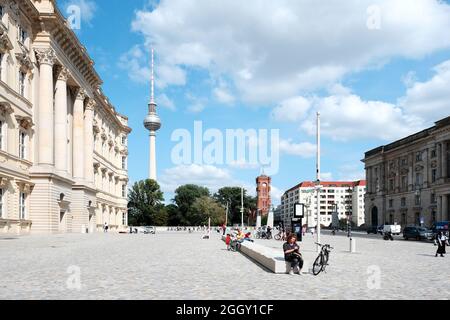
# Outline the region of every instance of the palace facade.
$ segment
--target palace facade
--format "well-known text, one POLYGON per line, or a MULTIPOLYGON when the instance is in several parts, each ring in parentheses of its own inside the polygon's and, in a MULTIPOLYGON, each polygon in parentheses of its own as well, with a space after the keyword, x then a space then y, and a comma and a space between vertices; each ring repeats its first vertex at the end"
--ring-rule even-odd
POLYGON ((430 227, 436 222, 450 220, 449 202, 450 198, 450 116, 439 121, 432 127, 387 145, 366 152, 364 160, 367 180, 367 191, 365 203, 366 208, 366 225, 399 224, 403 227, 409 225, 420 225, 430 227))
POLYGON ((127 226, 127 137, 131 130, 128 126, 126 117, 118 113, 101 90, 102 81, 94 68, 94 63, 58 9, 54 0, 0 0, 0 205, 0 232, 13 233, 27 233, 93 232, 102 228, 106 221, 112 230, 118 230, 127 226))

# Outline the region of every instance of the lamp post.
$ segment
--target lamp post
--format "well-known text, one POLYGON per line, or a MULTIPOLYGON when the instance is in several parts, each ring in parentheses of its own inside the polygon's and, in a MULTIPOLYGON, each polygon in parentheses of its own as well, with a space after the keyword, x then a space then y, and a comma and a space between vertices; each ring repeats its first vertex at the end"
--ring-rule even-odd
POLYGON ((316 173, 316 179, 317 177, 316 183, 315 190, 316 188, 317 202, 316 200, 317 206, 317 210, 316 208, 317 214, 317 233, 316 237, 317 247, 317 252, 319 253, 321 252, 320 241, 320 191, 322 186, 320 184, 321 175, 320 174, 320 151, 321 153, 320 144, 320 112, 317 112, 317 152, 316 173))
POLYGON ((244 220, 243 216, 244 212, 244 189, 245 188, 241 187, 241 230, 244 230, 244 220))

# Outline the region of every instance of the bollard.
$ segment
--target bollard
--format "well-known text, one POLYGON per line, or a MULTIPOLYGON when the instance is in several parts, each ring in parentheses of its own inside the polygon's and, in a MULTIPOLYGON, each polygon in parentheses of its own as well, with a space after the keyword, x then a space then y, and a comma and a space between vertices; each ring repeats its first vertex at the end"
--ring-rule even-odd
POLYGON ((350 251, 351 253, 355 253, 356 251, 356 243, 355 239, 351 238, 350 239, 350 251))

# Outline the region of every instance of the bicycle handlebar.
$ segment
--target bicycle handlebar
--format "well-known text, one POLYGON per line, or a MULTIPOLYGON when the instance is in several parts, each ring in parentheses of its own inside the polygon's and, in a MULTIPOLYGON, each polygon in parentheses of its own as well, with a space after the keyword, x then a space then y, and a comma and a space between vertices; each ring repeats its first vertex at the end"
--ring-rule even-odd
POLYGON ((323 245, 319 243, 314 242, 316 243, 315 244, 320 246, 321 247, 329 247, 331 249, 335 249, 332 247, 328 244, 323 245))

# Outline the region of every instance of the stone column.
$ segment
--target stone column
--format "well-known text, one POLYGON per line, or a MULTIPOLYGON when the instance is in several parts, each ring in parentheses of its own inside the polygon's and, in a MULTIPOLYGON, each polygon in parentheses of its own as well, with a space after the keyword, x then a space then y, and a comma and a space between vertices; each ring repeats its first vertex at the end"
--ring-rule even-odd
POLYGON ((57 76, 55 98, 55 133, 56 131, 55 140, 55 166, 57 170, 67 172, 68 169, 67 158, 68 149, 67 144, 68 139, 67 134, 68 107, 67 102, 67 81, 69 74, 68 69, 64 67, 59 67, 57 76))
POLYGON ((448 216, 448 195, 444 194, 442 197, 442 206, 441 221, 443 221, 447 220, 448 216))
POLYGON ((442 165, 442 178, 446 179, 448 177, 447 166, 447 142, 443 141, 445 142, 442 142, 442 149, 441 147, 442 153, 441 157, 442 165))
POLYGON ((84 148, 84 101, 86 97, 85 91, 82 89, 80 89, 77 94, 76 99, 74 104, 73 117, 73 176, 75 179, 82 180, 84 179, 84 148))
POLYGON ((86 183, 93 184, 94 180, 93 156, 94 144, 93 120, 94 116, 94 111, 96 104, 95 100, 90 99, 87 105, 85 110, 84 123, 84 158, 85 164, 84 163, 85 176, 86 183))
POLYGON ((39 74, 39 93, 38 124, 38 163, 46 165, 54 165, 54 124, 53 101, 53 66, 56 60, 56 54, 52 48, 48 48, 46 49, 36 49, 36 55, 40 65, 39 74))

